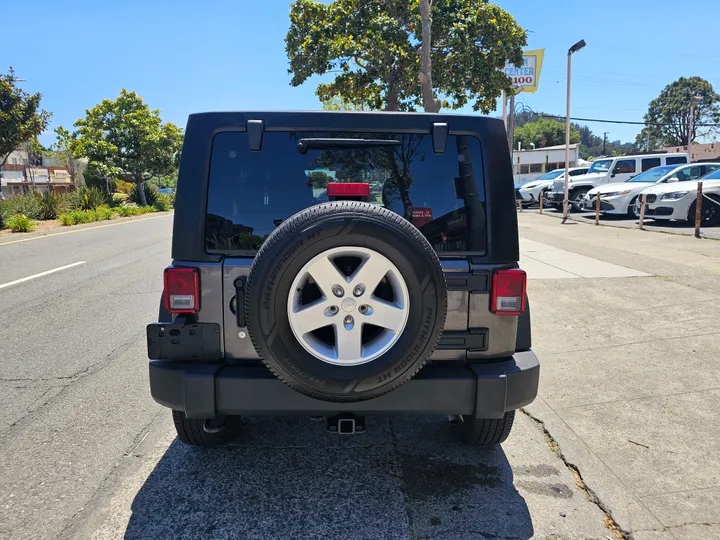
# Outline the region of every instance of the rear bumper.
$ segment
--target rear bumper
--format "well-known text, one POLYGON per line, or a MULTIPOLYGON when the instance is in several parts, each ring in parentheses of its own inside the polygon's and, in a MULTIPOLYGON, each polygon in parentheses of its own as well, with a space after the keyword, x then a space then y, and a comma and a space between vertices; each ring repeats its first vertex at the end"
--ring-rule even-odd
POLYGON ((352 403, 327 402, 308 397, 293 390, 276 378, 263 365, 243 366, 180 361, 151 360, 149 368, 151 393, 156 402, 169 408, 184 411, 189 418, 211 418, 217 415, 280 415, 291 414, 318 415, 348 412, 366 415, 375 414, 423 415, 450 414, 475 415, 479 418, 500 418, 506 412, 520 408, 532 402, 537 395, 540 365, 533 351, 518 352, 506 361, 465 366, 435 365, 427 366, 415 377, 394 391, 374 399, 352 403))

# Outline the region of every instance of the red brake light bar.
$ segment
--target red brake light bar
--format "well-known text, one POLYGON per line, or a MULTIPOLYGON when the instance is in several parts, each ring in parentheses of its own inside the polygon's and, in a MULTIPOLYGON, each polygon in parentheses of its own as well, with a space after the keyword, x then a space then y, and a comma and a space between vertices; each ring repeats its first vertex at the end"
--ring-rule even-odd
POLYGON ((199 274, 197 269, 193 268, 175 268, 171 267, 164 270, 164 287, 165 307, 172 313, 196 313, 199 309, 200 300, 199 283, 199 274))
POLYGON ((526 275, 525 271, 519 269, 497 270, 493 276, 493 284, 491 294, 491 312, 497 315, 522 315, 526 307, 526 275))
POLYGON ((354 196, 365 197, 369 197, 370 193, 370 185, 367 183, 327 183, 327 195, 330 197, 354 196))

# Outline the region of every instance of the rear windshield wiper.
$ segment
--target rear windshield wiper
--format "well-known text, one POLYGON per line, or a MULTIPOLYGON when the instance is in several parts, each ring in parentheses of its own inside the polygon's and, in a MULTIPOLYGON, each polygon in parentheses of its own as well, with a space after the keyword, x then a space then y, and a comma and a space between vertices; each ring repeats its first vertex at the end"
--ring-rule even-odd
POLYGON ((372 147, 379 147, 400 146, 401 142, 396 140, 374 139, 327 138, 304 138, 299 140, 297 145, 298 151, 302 154, 306 154, 308 150, 313 149, 339 148, 348 149, 352 149, 372 147))

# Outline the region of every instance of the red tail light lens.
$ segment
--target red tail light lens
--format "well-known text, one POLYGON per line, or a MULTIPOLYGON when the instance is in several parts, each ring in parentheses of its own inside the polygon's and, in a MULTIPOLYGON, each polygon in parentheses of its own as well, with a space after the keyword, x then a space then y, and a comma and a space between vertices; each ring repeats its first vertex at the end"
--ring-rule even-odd
POLYGON ((171 268, 165 269, 164 275, 164 284, 165 306, 172 313, 194 313, 198 311, 200 303, 199 282, 199 274, 197 269, 191 268, 171 268))
POLYGON ((367 197, 370 195, 370 185, 367 183, 327 183, 327 196, 332 197, 352 196, 367 197))
POLYGON ((501 270, 494 273, 493 278, 493 285, 491 293, 491 312, 498 315, 520 315, 524 313, 526 304, 526 275, 525 271, 517 269, 501 270))

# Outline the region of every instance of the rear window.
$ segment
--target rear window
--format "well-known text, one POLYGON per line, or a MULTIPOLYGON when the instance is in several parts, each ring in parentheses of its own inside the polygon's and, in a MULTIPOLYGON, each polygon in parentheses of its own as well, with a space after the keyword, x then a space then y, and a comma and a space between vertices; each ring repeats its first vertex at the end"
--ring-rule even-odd
POLYGON ((215 136, 212 148, 205 232, 207 253, 253 254, 277 226, 299 211, 328 200, 327 183, 370 183, 369 203, 384 207, 404 217, 418 228, 439 253, 468 252, 484 254, 486 249, 484 190, 480 143, 472 136, 449 136, 445 154, 434 154, 431 136, 414 134, 300 132, 265 132, 262 151, 250 152, 246 132, 224 132, 215 136), (298 152, 298 140, 307 138, 342 138, 395 140, 401 144, 369 148, 310 148, 305 155, 298 152))
POLYGON ((641 164, 642 172, 646 171, 653 168, 661 165, 661 158, 646 158, 641 160, 641 164))
POLYGON ((667 165, 680 164, 684 164, 688 162, 687 157, 683 156, 675 156, 671 157, 667 157, 666 159, 666 163, 667 165))

